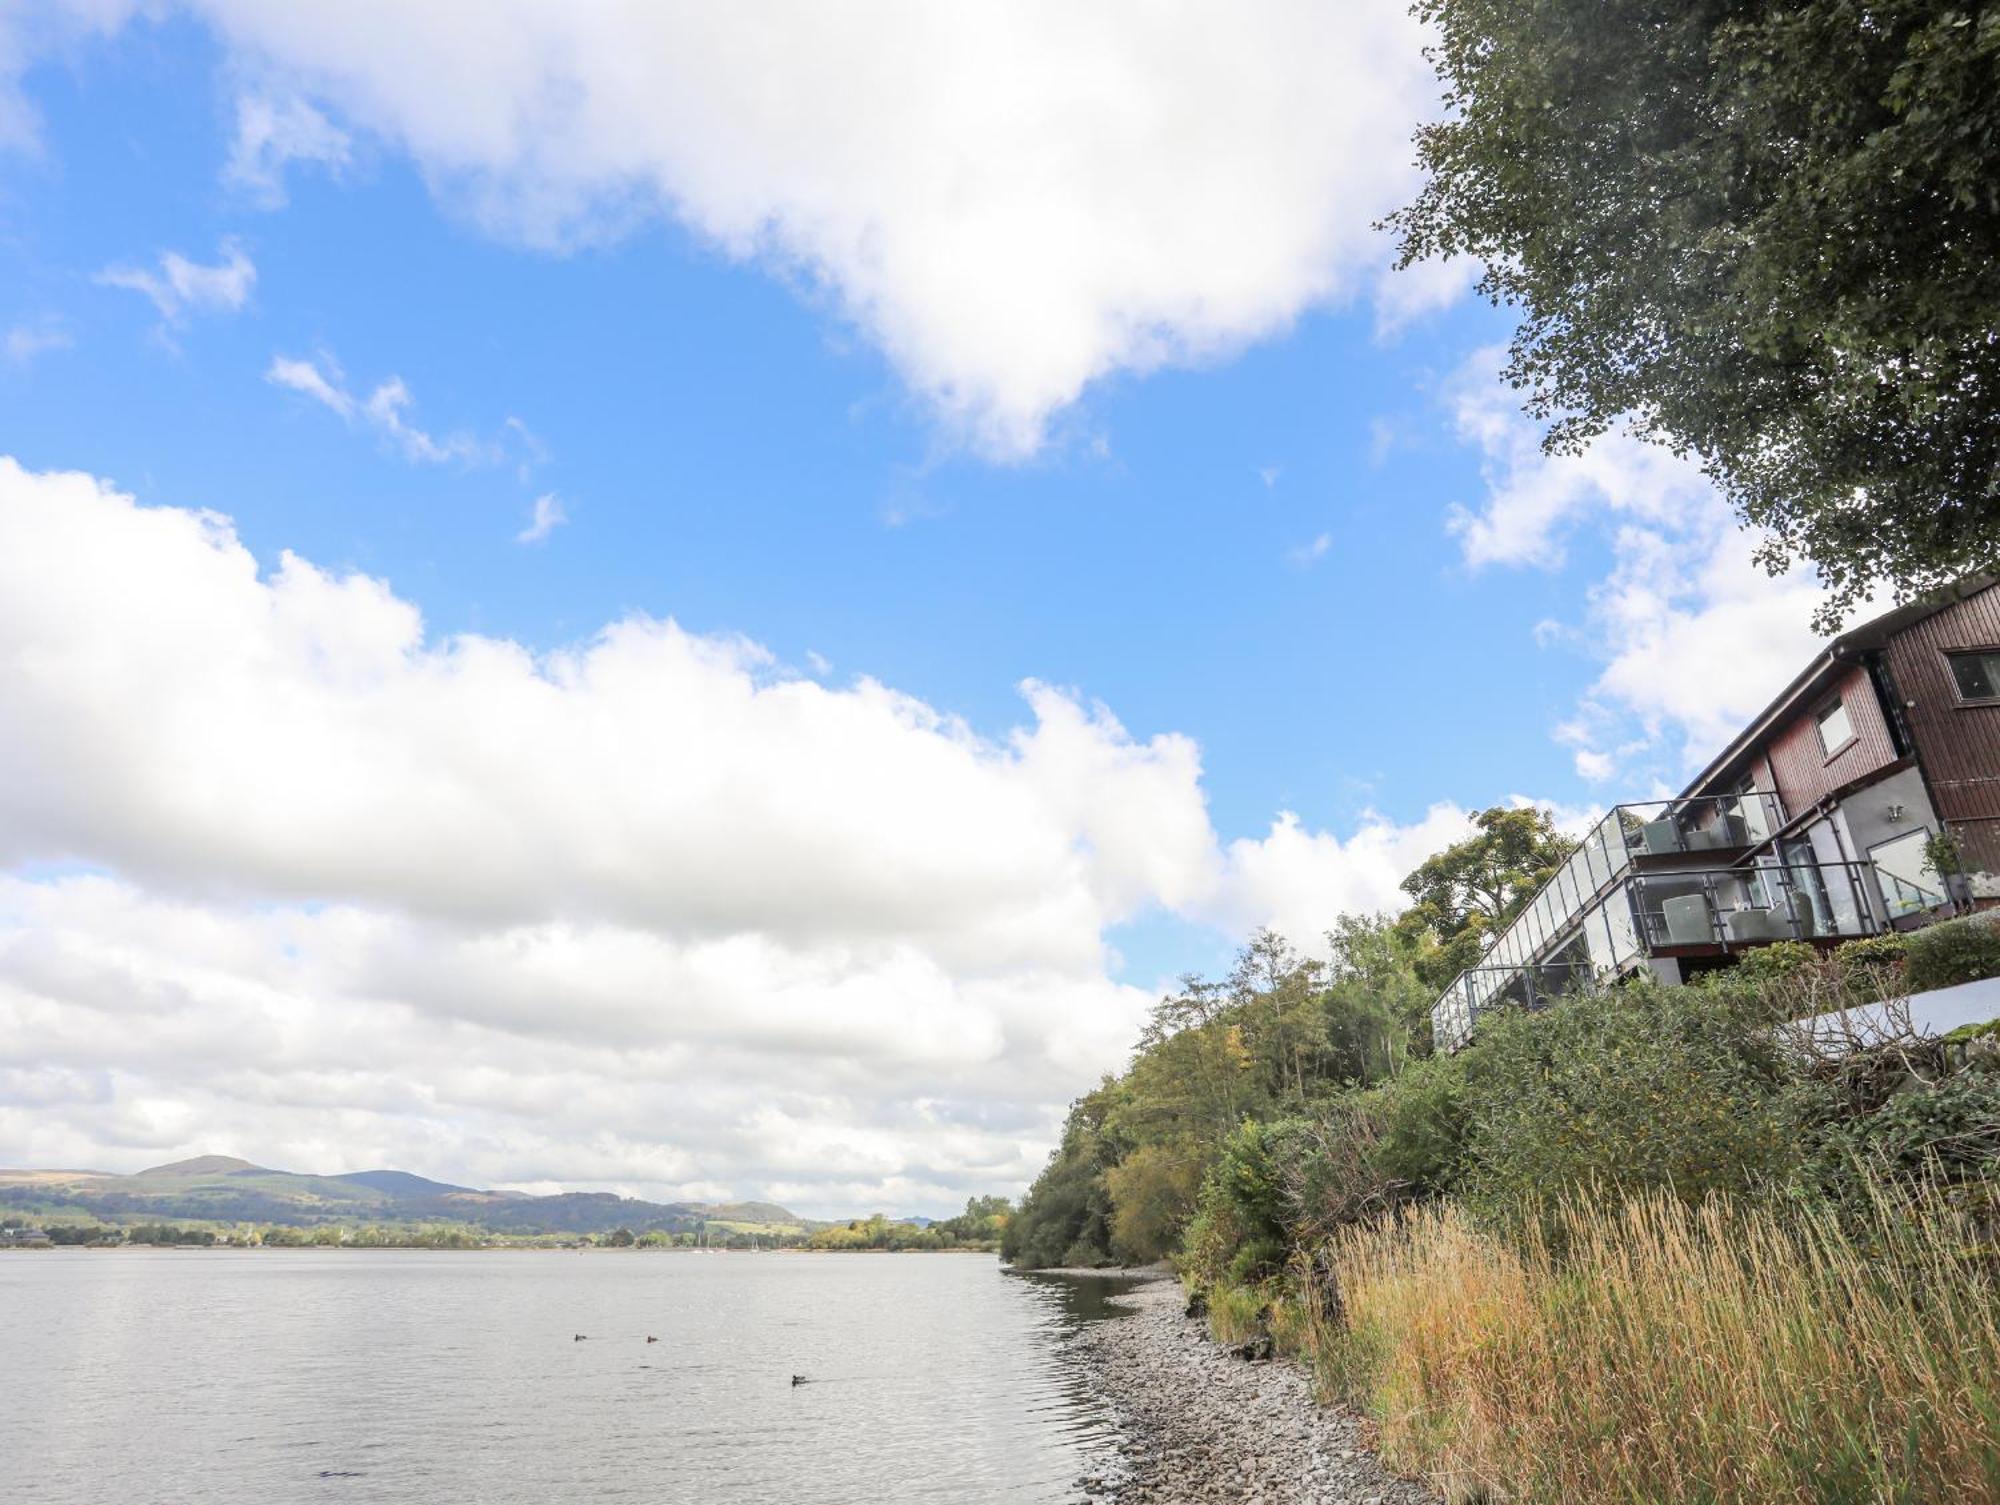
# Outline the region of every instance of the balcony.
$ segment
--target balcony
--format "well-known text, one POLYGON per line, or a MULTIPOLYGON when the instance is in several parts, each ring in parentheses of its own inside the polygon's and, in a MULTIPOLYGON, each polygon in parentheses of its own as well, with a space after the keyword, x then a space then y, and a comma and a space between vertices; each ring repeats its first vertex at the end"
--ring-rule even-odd
POLYGON ((1615 806, 1600 825, 1600 831, 1614 826, 1632 858, 1666 858, 1693 855, 1710 856, 1748 850, 1767 842, 1783 824, 1782 809, 1773 795, 1751 792, 1734 795, 1706 797, 1615 806))
MULTIPOLYGON (((1456 1049, 1468 1040, 1479 1013, 1511 1002, 1537 1008, 1560 994, 1620 977, 1651 959, 1717 956, 1782 940, 1836 940, 1871 935, 1880 930, 1866 887, 1875 871, 1869 863, 1783 864, 1772 862, 1754 867, 1640 870, 1631 867, 1568 918, 1568 929, 1541 940, 1541 920, 1523 927, 1543 895, 1501 937, 1478 966, 1463 971, 1432 1008, 1434 1037, 1442 1049, 1456 1049)), ((1610 816, 1592 835, 1614 825, 1610 816)))
POLYGON ((1849 939, 1873 934, 1880 930, 1866 892, 1873 866, 1867 863, 1771 864, 1747 868, 1635 875, 1626 887, 1648 956, 1698 955, 1717 948, 1727 951, 1785 940, 1849 939))
MULTIPOLYGON (((1577 939, 1578 926, 1615 886, 1637 870, 1661 869, 1699 857, 1711 863, 1750 851, 1767 840, 1782 825, 1782 813, 1774 796, 1753 793, 1616 806, 1592 828, 1569 858, 1490 947, 1481 965, 1516 969, 1553 956, 1557 950, 1577 939)), ((1620 970, 1636 956, 1639 944, 1628 919, 1613 918, 1602 925, 1584 924, 1588 961, 1601 969, 1620 970)))

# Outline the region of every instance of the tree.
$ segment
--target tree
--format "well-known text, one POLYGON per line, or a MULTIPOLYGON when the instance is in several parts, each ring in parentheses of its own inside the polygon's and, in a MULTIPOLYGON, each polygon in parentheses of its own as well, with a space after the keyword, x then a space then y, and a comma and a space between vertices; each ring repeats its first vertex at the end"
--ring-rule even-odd
POLYGON ((1556 829, 1547 811, 1532 807, 1494 807, 1475 816, 1475 834, 1424 861, 1401 885, 1414 901, 1398 923, 1405 934, 1431 944, 1416 960, 1417 974, 1433 989, 1445 987, 1458 972, 1476 963, 1498 931, 1513 919, 1576 847, 1556 829))
POLYGON ((1392 221, 1404 261, 1466 254, 1484 263, 1483 293, 1522 310, 1507 372, 1555 453, 1572 452, 1619 420, 1698 459, 1749 523, 1769 532, 1760 557, 1774 571, 1799 554, 1815 562, 1831 588, 1821 625, 1830 627, 1879 580, 1909 595, 1992 561, 2000 538, 2000 51, 2000 0, 1417 0, 1415 12, 1433 28, 1449 114, 1417 136, 1426 186, 1392 221))

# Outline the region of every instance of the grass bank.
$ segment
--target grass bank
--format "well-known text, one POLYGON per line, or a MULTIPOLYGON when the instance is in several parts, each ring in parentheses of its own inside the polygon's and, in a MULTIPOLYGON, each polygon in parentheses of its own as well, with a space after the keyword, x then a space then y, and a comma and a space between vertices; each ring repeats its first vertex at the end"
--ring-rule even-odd
POLYGON ((1326 1386, 1374 1416, 1389 1463, 1428 1476, 1457 1501, 1625 1501, 2000 1502, 2000 1286, 1984 1231, 1934 1190, 1881 1199, 1865 1220, 1714 1199, 1695 1207, 1660 1193, 1618 1203, 1563 1202, 1531 1230, 1508 1237, 1478 1226, 1453 1203, 1427 1205, 1337 1233, 1326 1246, 1347 1319, 1314 1321, 1305 1345, 1326 1386))

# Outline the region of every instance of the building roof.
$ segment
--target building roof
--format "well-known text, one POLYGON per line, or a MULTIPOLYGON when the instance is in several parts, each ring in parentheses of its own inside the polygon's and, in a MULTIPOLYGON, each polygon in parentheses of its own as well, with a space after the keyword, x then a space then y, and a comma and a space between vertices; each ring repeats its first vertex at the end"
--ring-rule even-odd
POLYGON ((1824 648, 1759 715, 1755 717, 1702 770, 1682 792, 1683 799, 1703 791, 1779 723, 1788 719, 1830 682, 1853 666, 1862 654, 1880 648, 1896 634, 2000 582, 2000 575, 1981 572, 1971 574, 1882 614, 1831 639, 1824 648))

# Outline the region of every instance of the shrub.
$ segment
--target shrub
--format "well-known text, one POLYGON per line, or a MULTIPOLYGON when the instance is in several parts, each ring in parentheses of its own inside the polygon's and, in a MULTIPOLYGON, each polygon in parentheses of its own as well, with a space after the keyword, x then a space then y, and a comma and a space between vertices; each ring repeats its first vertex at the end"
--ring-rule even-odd
POLYGON ((1950 1179, 1989 1173, 2000 1154, 2000 1082, 1985 1072, 1968 1072, 1930 1086, 1896 1093, 1876 1112, 1842 1127, 1837 1140, 1872 1162, 1908 1174, 1938 1174, 1950 1179))
POLYGON ((1908 935, 1906 946, 1906 980, 1911 991, 1920 992, 2000 976, 2000 916, 1983 914, 1957 920, 1942 922, 1908 935))
POLYGON ((1765 1016, 1719 993, 1703 988, 1651 989, 1572 998, 1540 1013, 1510 1011, 1492 1018, 1466 1056, 1464 1095, 1470 1127, 1467 1153, 1473 1187, 1486 1204, 1528 1211, 1566 1188, 1592 1184, 1614 1189, 1667 1188, 1693 1200, 1713 1191, 1743 1191, 1789 1172, 1802 1159, 1800 1113, 1781 1048, 1765 1016))
POLYGON ((1284 1171, 1303 1147, 1312 1126, 1293 1119, 1265 1123, 1245 1119, 1223 1144, 1203 1183, 1196 1210, 1187 1232, 1181 1270, 1197 1287, 1213 1290, 1225 1284, 1253 1284, 1279 1274, 1288 1259, 1290 1246, 1290 1205, 1284 1171))
POLYGON ((1465 1099, 1465 1063, 1461 1056, 1433 1057, 1414 1064, 1372 1095, 1380 1130, 1369 1160, 1379 1176, 1411 1195, 1427 1195, 1450 1189, 1460 1178, 1467 1146, 1468 1120, 1465 1099))
POLYGON ((1753 950, 1742 956, 1734 971, 1738 979, 1753 986, 1763 986, 1811 967, 1819 957, 1814 947, 1802 941, 1781 941, 1753 950))
POLYGON ((1836 947, 1833 954, 1838 961, 1848 967, 1877 967, 1900 966, 1904 961, 1907 953, 1909 937, 1904 932, 1890 931, 1878 935, 1847 941, 1836 947))

